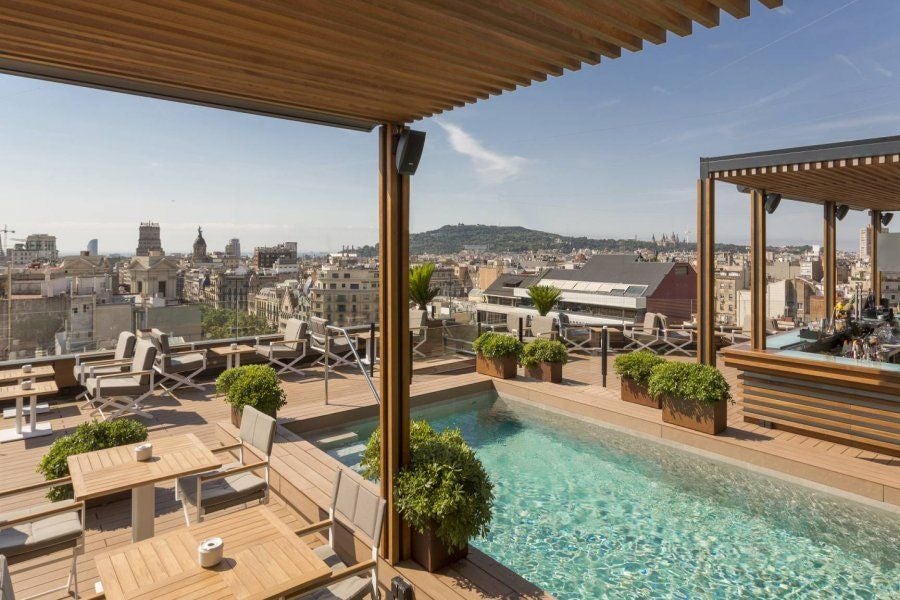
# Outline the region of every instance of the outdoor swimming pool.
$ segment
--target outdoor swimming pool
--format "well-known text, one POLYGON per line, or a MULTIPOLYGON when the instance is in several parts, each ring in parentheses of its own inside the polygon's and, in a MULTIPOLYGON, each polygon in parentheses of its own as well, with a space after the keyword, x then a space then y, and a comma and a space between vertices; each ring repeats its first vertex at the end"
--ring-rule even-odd
MULTIPOLYGON (((550 412, 490 394, 414 411, 414 417, 427 419, 435 428, 457 427, 476 450, 494 481, 496 500, 491 534, 472 544, 562 600, 580 598, 900 598, 900 515, 708 459, 688 452, 550 412)), ((358 464, 360 448, 375 427, 374 421, 349 426, 358 439, 325 450, 349 466, 358 464)))

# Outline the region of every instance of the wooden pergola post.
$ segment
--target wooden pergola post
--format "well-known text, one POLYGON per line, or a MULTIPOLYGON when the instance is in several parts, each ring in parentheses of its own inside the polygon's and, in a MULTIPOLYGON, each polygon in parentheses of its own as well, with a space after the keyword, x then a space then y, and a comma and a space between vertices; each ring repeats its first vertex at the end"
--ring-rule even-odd
POLYGON ((697 263, 698 286, 697 291, 697 355, 699 363, 715 366, 716 362, 715 331, 715 181, 710 177, 698 179, 698 196, 697 263))
POLYGON ((409 253, 409 177, 397 173, 395 156, 396 150, 396 135, 402 131, 402 126, 388 124, 380 126, 379 133, 380 174, 379 185, 379 307, 381 340, 380 357, 381 494, 387 501, 387 513, 381 551, 383 558, 393 565, 409 556, 409 531, 402 523, 395 506, 392 490, 399 470, 409 462, 409 387, 411 368, 409 336, 408 285, 409 253))
POLYGON ((824 297, 825 319, 833 319, 836 294, 836 202, 825 202, 823 212, 824 225, 823 248, 823 277, 824 297))
POLYGON ((873 293, 876 305, 880 305, 881 301, 881 290, 878 259, 877 244, 881 226, 881 216, 882 214, 880 210, 871 210, 871 233, 869 253, 870 257, 870 279, 873 293))
POLYGON ((751 197, 751 345, 754 350, 764 350, 766 346, 766 292, 767 286, 766 265, 766 227, 765 192, 758 190, 751 190, 751 197))

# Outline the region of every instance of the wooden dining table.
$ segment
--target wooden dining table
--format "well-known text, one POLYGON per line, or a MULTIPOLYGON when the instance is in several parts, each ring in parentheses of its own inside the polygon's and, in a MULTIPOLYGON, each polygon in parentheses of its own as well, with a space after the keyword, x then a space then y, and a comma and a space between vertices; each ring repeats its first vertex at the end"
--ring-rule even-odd
POLYGON ((69 456, 67 460, 76 501, 85 501, 129 490, 132 496, 132 540, 136 542, 152 537, 154 533, 155 499, 155 484, 220 468, 223 464, 196 435, 192 433, 162 437, 152 440, 152 457, 145 461, 137 461, 134 452, 135 444, 121 446, 69 456))
POLYGON ((191 600, 198 599, 223 600, 264 600, 278 598, 310 589, 330 576, 331 570, 320 557, 266 506, 257 506, 209 519, 97 556, 95 562, 106 600, 191 600), (202 540, 217 536, 224 541, 223 559, 216 567, 204 568, 198 564, 198 547, 202 540))

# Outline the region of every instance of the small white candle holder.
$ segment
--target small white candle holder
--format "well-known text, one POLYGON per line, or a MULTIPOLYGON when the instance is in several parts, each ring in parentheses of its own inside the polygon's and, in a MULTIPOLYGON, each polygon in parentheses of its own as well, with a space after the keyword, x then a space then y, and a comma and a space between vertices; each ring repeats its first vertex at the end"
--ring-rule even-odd
POLYGON ((220 563, 223 557, 224 547, 224 541, 218 537, 213 537, 202 540, 198 547, 198 563, 203 568, 210 568, 214 567, 220 563))
POLYGON ((27 379, 21 382, 21 389, 24 390, 31 390, 33 387, 33 380, 31 379, 27 379))
POLYGON ((145 443, 139 445, 134 448, 135 457, 137 461, 146 461, 152 458, 152 443, 145 443))
POLYGON ((25 373, 31 373, 33 369, 33 365, 31 364, 24 364, 22 368, 22 372, 25 373))
POLYGON ((230 345, 230 349, 232 350, 236 350, 238 348, 238 344, 236 343, 231 343, 230 345))

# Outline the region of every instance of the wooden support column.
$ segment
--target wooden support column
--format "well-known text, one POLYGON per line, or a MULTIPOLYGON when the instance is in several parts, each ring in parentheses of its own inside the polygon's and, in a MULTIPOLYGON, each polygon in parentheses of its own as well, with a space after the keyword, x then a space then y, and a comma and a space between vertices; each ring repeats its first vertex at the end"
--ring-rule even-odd
POLYGON ((754 189, 751 193, 751 343, 753 350, 763 350, 766 346, 767 299, 766 294, 767 285, 766 268, 766 225, 765 196, 764 192, 754 189))
POLYGON ((697 273, 698 277, 697 296, 697 320, 698 324, 697 347, 698 363, 715 366, 716 361, 715 330, 715 183, 711 176, 698 180, 698 195, 697 260, 697 273))
POLYGON ((876 305, 880 305, 881 299, 881 288, 878 259, 877 245, 878 237, 881 227, 881 210, 871 210, 871 227, 872 235, 871 235, 869 252, 870 260, 870 279, 876 305))
POLYGON ((835 214, 836 208, 835 202, 825 202, 823 213, 824 226, 822 263, 823 267, 823 277, 825 316, 829 320, 833 318, 836 293, 836 218, 835 214))
POLYGON ((395 156, 395 137, 403 128, 399 126, 388 124, 381 126, 379 133, 380 172, 379 189, 379 309, 381 338, 380 355, 381 493, 387 501, 387 513, 381 551, 384 559, 393 565, 409 557, 409 531, 401 522, 395 505, 392 491, 398 471, 409 462, 409 387, 411 370, 408 297, 409 243, 409 177, 397 174, 395 156))

